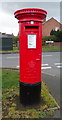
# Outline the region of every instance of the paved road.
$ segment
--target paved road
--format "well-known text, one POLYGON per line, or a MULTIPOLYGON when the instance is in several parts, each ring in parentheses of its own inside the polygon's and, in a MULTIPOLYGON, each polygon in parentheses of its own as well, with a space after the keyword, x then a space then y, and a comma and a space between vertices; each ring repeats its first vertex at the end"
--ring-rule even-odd
MULTIPOLYGON (((45 52, 43 53, 42 54, 42 72, 55 76, 59 76, 60 74, 60 66, 62 68, 61 64, 62 66, 62 62, 60 65, 60 53, 58 52, 45 52)), ((10 67, 13 68, 14 66, 14 68, 18 66, 19 66, 19 54, 3 54, 2 57, 2 67, 8 67, 6 68, 10 67)), ((0 55, 0 62, 1 60, 1 53, 0 55)), ((0 63, 0 68, 1 66, 1 61, 0 63)))
MULTIPOLYGON (((42 78, 48 86, 50 89, 53 96, 54 96, 58 103, 60 103, 60 69, 62 69, 62 62, 60 65, 60 53, 58 52, 46 52, 42 53, 42 71, 43 75, 42 73, 42 78)), ((9 67, 12 68, 17 68, 15 67, 19 66, 19 54, 3 54, 1 58, 1 53, 0 55, 0 67, 6 68, 4 67, 9 68, 9 67), (2 67, 1 64, 1 59, 2 61, 2 67)))

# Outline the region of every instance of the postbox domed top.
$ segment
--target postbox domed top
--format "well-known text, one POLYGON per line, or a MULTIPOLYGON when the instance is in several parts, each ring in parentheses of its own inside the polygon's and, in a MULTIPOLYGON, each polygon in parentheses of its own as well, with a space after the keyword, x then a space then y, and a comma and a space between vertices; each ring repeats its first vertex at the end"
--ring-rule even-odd
POLYGON ((17 10, 14 14, 16 19, 17 18, 19 21, 32 21, 30 20, 37 21, 41 21, 42 23, 42 20, 46 18, 47 12, 45 10, 36 8, 29 8, 25 9, 17 10))

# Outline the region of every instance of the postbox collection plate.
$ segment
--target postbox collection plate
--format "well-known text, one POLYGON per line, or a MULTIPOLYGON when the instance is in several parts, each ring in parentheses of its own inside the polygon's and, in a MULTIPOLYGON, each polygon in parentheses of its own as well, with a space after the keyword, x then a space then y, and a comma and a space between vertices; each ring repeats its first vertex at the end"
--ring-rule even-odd
POLYGON ((28 35, 28 48, 36 48, 36 35, 32 34, 34 35, 28 35))

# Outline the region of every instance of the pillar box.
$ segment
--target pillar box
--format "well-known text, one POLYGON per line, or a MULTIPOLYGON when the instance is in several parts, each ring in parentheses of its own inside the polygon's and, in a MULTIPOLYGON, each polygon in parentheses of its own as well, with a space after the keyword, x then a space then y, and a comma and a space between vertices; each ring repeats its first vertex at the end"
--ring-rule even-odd
POLYGON ((47 13, 45 10, 34 8, 29 8, 27 9, 23 9, 19 10, 14 13, 15 17, 16 18, 20 21, 18 21, 19 25, 19 37, 20 45, 19 43, 20 47, 20 99, 22 103, 31 103, 38 102, 40 99, 41 90, 42 76, 41 68, 42 62, 42 22, 45 20, 47 13))

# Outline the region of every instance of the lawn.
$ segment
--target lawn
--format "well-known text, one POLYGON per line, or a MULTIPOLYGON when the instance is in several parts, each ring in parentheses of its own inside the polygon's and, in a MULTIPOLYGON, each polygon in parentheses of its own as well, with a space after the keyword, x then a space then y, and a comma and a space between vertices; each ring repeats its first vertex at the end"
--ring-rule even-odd
POLYGON ((15 48, 14 46, 13 50, 5 51, 0 51, 0 53, 18 53, 19 51, 16 46, 15 48))
POLYGON ((2 70, 2 81, 3 79, 2 83, 2 87, 3 91, 9 89, 10 88, 17 87, 19 82, 19 72, 10 70, 2 70))
POLYGON ((44 45, 46 46, 42 46, 42 51, 45 52, 57 52, 62 51, 62 46, 60 49, 60 46, 54 46, 44 45))
MULTIPOLYGON (((7 118, 43 118, 52 117, 53 113, 54 115, 54 109, 52 109, 57 107, 58 109, 58 105, 54 98, 53 98, 49 92, 49 90, 47 86, 46 86, 44 82, 42 82, 41 97, 42 98, 40 103, 36 105, 30 106, 25 106, 20 103, 19 96, 19 73, 18 71, 10 70, 4 70, 3 68, 2 73, 2 91, 3 95, 2 100, 2 114, 4 119, 7 118)), ((1 76, 1 71, 0 74, 1 76)))
MULTIPOLYGON (((44 46, 42 46, 42 51, 45 52, 57 52, 62 51, 62 47, 58 46, 54 46, 46 45, 44 46)), ((13 50, 9 51, 0 51, 0 53, 16 53, 17 52, 18 54, 19 51, 17 47, 13 47, 13 50)))
POLYGON ((2 70, 0 68, 0 91, 2 87, 2 70))

